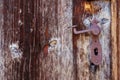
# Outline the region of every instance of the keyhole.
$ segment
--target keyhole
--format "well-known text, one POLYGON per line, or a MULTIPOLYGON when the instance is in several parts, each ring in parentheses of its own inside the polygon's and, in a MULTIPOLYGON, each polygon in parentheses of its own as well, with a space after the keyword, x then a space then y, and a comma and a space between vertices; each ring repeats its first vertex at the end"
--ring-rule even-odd
POLYGON ((97 57, 98 53, 98 48, 95 48, 94 51, 94 53, 97 57))

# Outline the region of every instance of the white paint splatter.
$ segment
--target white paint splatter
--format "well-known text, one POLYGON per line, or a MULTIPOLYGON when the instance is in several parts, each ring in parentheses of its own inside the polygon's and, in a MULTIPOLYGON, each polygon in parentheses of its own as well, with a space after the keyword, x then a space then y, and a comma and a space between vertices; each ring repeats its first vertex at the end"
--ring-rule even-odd
POLYGON ((17 58, 21 58, 23 53, 22 52, 19 48, 18 42, 14 43, 13 42, 10 46, 9 44, 9 50, 10 48, 11 55, 13 59, 17 58))

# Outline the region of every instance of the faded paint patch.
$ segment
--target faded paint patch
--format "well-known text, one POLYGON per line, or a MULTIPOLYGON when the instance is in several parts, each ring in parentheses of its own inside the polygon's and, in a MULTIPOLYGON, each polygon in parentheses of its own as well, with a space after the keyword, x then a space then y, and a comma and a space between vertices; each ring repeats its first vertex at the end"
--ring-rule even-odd
POLYGON ((14 43, 13 43, 9 45, 9 47, 11 54, 12 59, 19 58, 17 59, 21 59, 23 53, 19 48, 18 42, 14 43))

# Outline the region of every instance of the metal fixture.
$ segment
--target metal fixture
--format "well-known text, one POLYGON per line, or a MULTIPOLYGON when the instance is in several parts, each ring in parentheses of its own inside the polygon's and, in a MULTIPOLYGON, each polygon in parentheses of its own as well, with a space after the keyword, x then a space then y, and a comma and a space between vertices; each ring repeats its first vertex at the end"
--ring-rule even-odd
POLYGON ((99 41, 99 35, 101 31, 101 30, 97 24, 97 21, 95 20, 94 19, 91 23, 90 28, 86 30, 77 31, 75 27, 73 30, 75 35, 76 34, 84 34, 82 33, 90 32, 91 33, 92 41, 90 45, 90 51, 91 49, 90 56, 90 60, 93 64, 97 65, 101 64, 102 60, 102 50, 101 45, 99 41))

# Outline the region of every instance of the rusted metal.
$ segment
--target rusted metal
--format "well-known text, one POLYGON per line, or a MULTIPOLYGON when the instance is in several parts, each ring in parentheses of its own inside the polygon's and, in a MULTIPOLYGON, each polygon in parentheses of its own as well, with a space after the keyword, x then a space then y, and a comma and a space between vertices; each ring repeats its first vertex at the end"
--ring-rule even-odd
POLYGON ((91 55, 90 54, 91 58, 90 59, 93 64, 97 65, 101 64, 102 60, 102 50, 101 45, 99 41, 99 38, 97 36, 93 36, 92 39, 92 43, 90 45, 91 53, 90 51, 91 55))
POLYGON ((90 59, 93 64, 97 65, 101 64, 102 60, 102 50, 101 45, 99 41, 99 35, 101 31, 101 30, 97 24, 96 25, 97 21, 95 20, 93 20, 91 27, 95 28, 94 29, 92 32, 93 36, 92 34, 92 42, 90 46, 91 52, 91 58, 90 59))
POLYGON ((98 25, 95 24, 94 25, 90 27, 90 29, 85 30, 77 31, 75 27, 74 30, 74 34, 83 34, 81 33, 91 32, 93 36, 94 35, 98 35, 100 32, 100 28, 96 26, 98 25))
POLYGON ((74 30, 74 34, 79 34, 89 32, 91 32, 92 36, 92 42, 90 46, 91 52, 90 51, 91 55, 91 58, 90 59, 93 64, 98 65, 102 62, 102 50, 101 45, 99 41, 99 35, 101 31, 98 25, 97 26, 98 21, 95 19, 94 19, 91 24, 91 27, 87 30, 83 30, 77 31, 75 27, 74 30))

